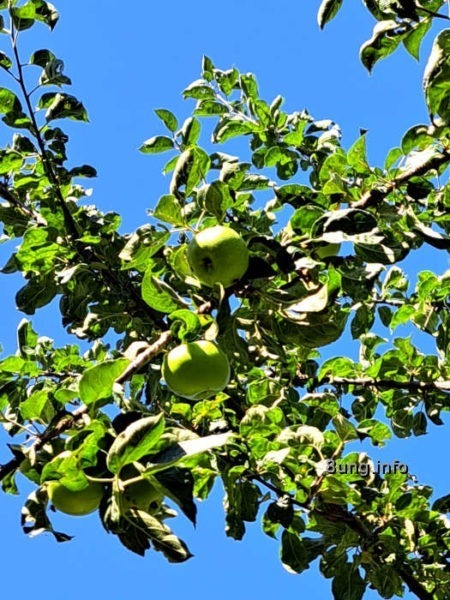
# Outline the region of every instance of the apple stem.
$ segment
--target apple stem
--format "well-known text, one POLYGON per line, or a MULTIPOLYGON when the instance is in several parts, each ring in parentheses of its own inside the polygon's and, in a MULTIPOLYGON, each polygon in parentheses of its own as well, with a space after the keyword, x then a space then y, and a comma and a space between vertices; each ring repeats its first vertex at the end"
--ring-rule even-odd
POLYGON ((101 478, 90 476, 86 474, 85 475, 87 480, 91 482, 106 483, 112 483, 114 480, 114 478, 101 478))

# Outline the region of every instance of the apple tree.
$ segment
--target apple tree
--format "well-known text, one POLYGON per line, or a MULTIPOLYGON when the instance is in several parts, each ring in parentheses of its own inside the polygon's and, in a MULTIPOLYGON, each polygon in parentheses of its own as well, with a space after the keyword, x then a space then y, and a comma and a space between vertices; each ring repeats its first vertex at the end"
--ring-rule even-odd
MULTIPOLYGON (((13 138, 0 152, 1 239, 15 246, 1 273, 22 273, 25 283, 16 293, 17 309, 25 315, 17 327, 17 353, 0 360, 0 420, 10 439, 11 459, 0 467, 3 492, 17 494, 25 477, 35 490, 23 501, 22 524, 25 533, 50 532, 58 543, 71 538, 52 527, 52 507, 77 516, 96 509, 104 527, 132 552, 161 551, 171 563, 190 559, 189 547, 166 524, 177 508, 195 524, 197 500, 205 500, 218 479, 225 490, 226 535, 241 540, 248 522, 260 521, 263 533, 279 541, 281 562, 291 572, 300 573, 314 563, 329 580, 335 600, 360 599, 369 586, 383 598, 401 597, 406 589, 422 600, 444 600, 450 598, 450 494, 433 501, 431 488, 404 471, 375 472, 370 456, 355 442, 381 447, 394 436, 405 440, 444 424, 440 414, 450 408, 450 272, 420 271, 413 287, 398 262, 429 247, 438 253, 450 250, 450 187, 444 180, 450 161, 450 28, 438 31, 424 75, 424 89, 430 120, 408 130, 380 167, 369 164, 364 133, 345 149, 337 123, 316 119, 306 110, 287 114, 280 96, 267 103, 260 95, 255 76, 233 68, 222 70, 204 56, 201 76, 182 92, 192 107, 192 115, 180 124, 171 110, 157 109, 162 131, 144 142, 140 151, 149 155, 167 152, 168 189, 136 232, 122 233, 120 215, 88 205, 82 181, 97 174, 91 165, 69 166, 64 120, 87 121, 87 112, 81 101, 66 91, 71 82, 60 58, 47 49, 37 49, 25 64, 19 45, 30 28, 57 25, 57 8, 43 0, 0 0, 1 67, 10 86, 0 88, 0 113, 13 138), (60 347, 33 327, 32 315, 51 302, 60 312, 62 327, 75 338, 72 344, 60 347), (395 330, 404 324, 429 336, 435 350, 429 355, 395 330), (359 346, 359 361, 343 355, 342 336, 359 346), (322 359, 324 348, 336 343, 338 356, 322 359), (35 83, 25 73, 26 65, 34 65, 35 83), (228 152, 236 141, 240 156, 228 152)), ((377 23, 359 55, 368 70, 402 45, 414 57, 433 22, 445 24, 444 0, 363 0, 377 23)), ((338 13, 343 0, 323 0, 318 17, 321 28, 338 13)))

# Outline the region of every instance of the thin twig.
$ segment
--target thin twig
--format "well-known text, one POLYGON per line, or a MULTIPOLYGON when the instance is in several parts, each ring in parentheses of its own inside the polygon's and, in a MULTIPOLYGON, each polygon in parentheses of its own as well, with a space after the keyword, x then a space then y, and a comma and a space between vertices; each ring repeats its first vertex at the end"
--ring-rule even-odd
POLYGON ((115 381, 117 383, 122 384, 129 379, 144 366, 149 363, 151 359, 165 349, 172 339, 173 336, 171 331, 164 331, 156 341, 134 359, 127 368, 115 381))

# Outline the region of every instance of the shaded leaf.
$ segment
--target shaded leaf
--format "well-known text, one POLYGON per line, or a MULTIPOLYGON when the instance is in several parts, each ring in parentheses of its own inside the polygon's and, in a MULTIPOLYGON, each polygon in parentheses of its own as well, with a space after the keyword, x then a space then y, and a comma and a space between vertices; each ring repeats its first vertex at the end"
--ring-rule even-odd
POLYGON ((153 154, 160 153, 176 148, 172 139, 166 136, 154 136, 144 142, 140 149, 141 152, 147 154, 153 154))
POLYGON ((318 23, 320 28, 323 29, 326 24, 334 18, 340 9, 343 3, 343 0, 322 0, 318 13, 318 23))
POLYGON ((287 530, 284 529, 281 540, 281 561, 284 567, 288 572, 296 574, 300 573, 308 568, 309 568, 308 555, 306 548, 302 540, 298 535, 287 530))
POLYGON ((110 448, 107 457, 107 461, 108 469, 113 473, 118 473, 123 466, 137 461, 147 454, 159 439, 164 431, 165 425, 165 421, 162 413, 156 416, 146 417, 133 422, 124 429, 116 438, 110 448))

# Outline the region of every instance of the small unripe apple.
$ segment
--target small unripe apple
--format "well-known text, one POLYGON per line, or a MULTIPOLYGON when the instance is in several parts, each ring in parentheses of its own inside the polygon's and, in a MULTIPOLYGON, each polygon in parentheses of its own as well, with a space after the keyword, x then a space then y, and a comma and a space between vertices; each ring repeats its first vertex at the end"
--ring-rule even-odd
POLYGON ((214 343, 205 339, 193 342, 180 344, 169 352, 164 359, 162 371, 163 378, 171 391, 182 397, 193 400, 205 399, 223 390, 229 382, 230 374, 230 369, 227 355, 214 343))
POLYGON ((187 259, 195 276, 205 285, 212 287, 216 284, 220 284, 226 288, 240 280, 247 270, 249 262, 249 254, 246 244, 239 234, 231 228, 222 226, 215 226, 203 230, 196 234, 187 249, 187 259))
MULTIPOLYGON (((164 495, 153 485, 145 479, 141 480, 126 486, 123 494, 124 504, 126 508, 136 508, 152 514, 158 511, 164 499, 164 495)), ((127 479, 130 479, 139 475, 138 471, 129 465, 124 469, 124 473, 127 479)))
POLYGON ((48 497, 56 509, 64 513, 74 516, 83 516, 91 513, 98 509, 101 500, 104 493, 104 488, 100 483, 96 482, 89 483, 84 489, 77 491, 70 490, 58 481, 50 481, 46 483, 48 497))

